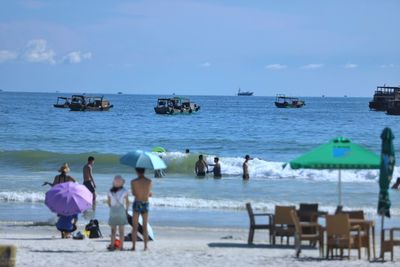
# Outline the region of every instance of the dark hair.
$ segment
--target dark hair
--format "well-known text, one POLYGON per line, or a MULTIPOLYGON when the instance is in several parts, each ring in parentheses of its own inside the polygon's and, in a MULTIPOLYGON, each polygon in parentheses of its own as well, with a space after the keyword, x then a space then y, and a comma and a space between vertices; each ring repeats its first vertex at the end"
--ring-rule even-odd
POLYGON ((213 159, 218 162, 220 160, 218 159, 220 158, 216 157, 213 159))
POLYGON ((123 187, 124 186, 118 187, 113 186, 110 190, 111 193, 115 193, 122 189, 123 187))
POLYGON ((190 153, 190 151, 191 150, 187 149, 186 148, 185 153, 190 153))
POLYGON ((92 156, 89 156, 88 158, 88 162, 93 161, 96 159, 92 156))
POLYGON ((250 157, 251 156, 247 155, 246 154, 245 159, 250 159, 250 157))
POLYGON ((145 172, 145 168, 136 168, 136 172, 140 174, 144 174, 145 172))
POLYGON ((199 155, 199 159, 203 159, 203 155, 199 155))

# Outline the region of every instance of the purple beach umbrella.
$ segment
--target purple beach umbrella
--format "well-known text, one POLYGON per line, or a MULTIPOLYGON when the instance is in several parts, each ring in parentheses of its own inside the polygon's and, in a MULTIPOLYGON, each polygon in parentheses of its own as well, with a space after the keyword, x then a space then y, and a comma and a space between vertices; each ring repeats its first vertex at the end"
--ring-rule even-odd
POLYGON ((69 216, 84 212, 92 206, 92 201, 93 197, 91 192, 84 186, 77 183, 69 182, 58 184, 53 187, 46 193, 45 202, 46 206, 53 212, 65 216, 69 216))

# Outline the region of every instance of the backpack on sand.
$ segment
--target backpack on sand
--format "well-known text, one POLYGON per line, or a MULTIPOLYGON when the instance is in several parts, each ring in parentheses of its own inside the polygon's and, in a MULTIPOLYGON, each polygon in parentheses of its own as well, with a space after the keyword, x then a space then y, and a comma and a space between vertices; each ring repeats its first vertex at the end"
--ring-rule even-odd
POLYGON ((103 237, 99 227, 99 223, 98 220, 94 219, 95 220, 90 220, 90 222, 85 226, 85 230, 89 232, 89 236, 87 236, 91 239, 96 238, 101 238, 103 237))

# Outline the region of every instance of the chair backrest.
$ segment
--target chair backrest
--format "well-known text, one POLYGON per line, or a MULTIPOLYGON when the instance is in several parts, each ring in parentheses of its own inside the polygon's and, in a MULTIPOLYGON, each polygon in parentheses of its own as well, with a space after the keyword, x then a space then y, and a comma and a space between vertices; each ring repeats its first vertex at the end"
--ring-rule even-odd
POLYGON ((293 225, 293 222, 291 216, 291 211, 294 210, 295 212, 295 207, 293 206, 275 206, 275 210, 274 221, 275 224, 292 225, 293 225))
POLYGON ((342 213, 348 214, 350 219, 360 219, 364 220, 364 214, 363 210, 355 210, 351 211, 346 211, 342 213))
POLYGON ((246 210, 247 210, 250 222, 251 225, 255 225, 254 213, 252 208, 251 203, 246 203, 246 210))
POLYGON ((300 235, 301 237, 302 233, 302 227, 301 227, 299 218, 296 211, 295 210, 291 210, 290 213, 292 221, 295 227, 295 230, 296 234, 300 235))
POLYGON ((330 236, 337 236, 350 237, 350 229, 351 229, 349 220, 349 216, 348 214, 340 213, 342 214, 330 215, 326 215, 326 225, 327 235, 330 236))
POLYGON ((318 212, 319 204, 317 203, 307 204, 309 203, 300 203, 298 215, 300 221, 312 222, 316 222, 318 218, 318 212))
POLYGON ((310 203, 312 204, 304 203, 300 203, 299 210, 301 212, 318 212, 319 204, 317 203, 310 203))

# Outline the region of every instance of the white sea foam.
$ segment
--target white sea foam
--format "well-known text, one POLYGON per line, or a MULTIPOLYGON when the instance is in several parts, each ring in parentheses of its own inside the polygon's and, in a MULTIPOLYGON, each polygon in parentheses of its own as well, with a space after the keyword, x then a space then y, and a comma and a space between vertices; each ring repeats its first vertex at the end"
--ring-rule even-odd
MULTIPOLYGON (((338 179, 338 170, 314 170, 308 169, 294 170, 287 166, 284 169, 285 162, 276 162, 255 158, 249 162, 249 170, 251 178, 264 179, 279 179, 283 178, 312 180, 321 181, 331 181, 336 182, 338 179)), ((194 164, 197 159, 197 155, 190 155, 179 152, 169 152, 161 154, 168 166, 168 173, 178 173, 193 172, 193 168, 194 164)), ((342 170, 342 182, 373 182, 377 181, 379 174, 379 170, 342 170)), ((220 159, 222 175, 227 176, 240 176, 242 173, 243 158, 237 157, 221 157, 220 159)), ((206 158, 208 163, 212 165, 214 156, 209 154, 206 158)), ((400 168, 396 167, 394 173, 394 177, 400 176, 400 168)))
MULTIPOLYGON (((251 200, 238 200, 220 199, 216 200, 182 197, 158 197, 150 199, 151 207, 184 209, 217 210, 228 210, 232 211, 236 210, 245 211, 245 202, 251 202, 254 209, 257 210, 262 210, 270 212, 273 212, 275 205, 296 205, 299 203, 293 203, 288 201, 264 202, 255 202, 251 200)), ((14 202, 37 203, 43 203, 45 197, 44 193, 25 192, 0 192, 0 202, 14 202)), ((353 206, 348 209, 362 209, 368 216, 375 216, 376 212, 376 207, 370 206, 353 206)), ((322 205, 319 209, 332 213, 336 210, 336 205, 322 205)), ((391 212, 393 216, 400 216, 400 208, 392 207, 391 212)), ((99 202, 106 203, 107 195, 99 195, 97 198, 99 202)))

